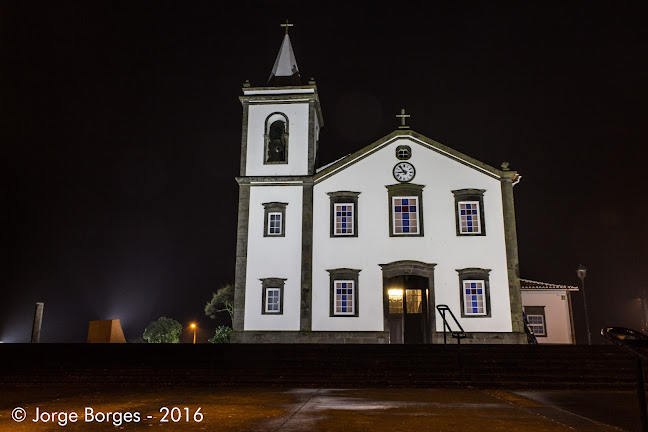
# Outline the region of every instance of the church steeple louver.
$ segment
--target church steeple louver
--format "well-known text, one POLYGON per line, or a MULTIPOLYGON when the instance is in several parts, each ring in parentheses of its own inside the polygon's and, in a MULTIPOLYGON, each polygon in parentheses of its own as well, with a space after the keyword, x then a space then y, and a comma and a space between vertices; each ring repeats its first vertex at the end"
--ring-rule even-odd
POLYGON ((288 32, 288 28, 294 26, 286 21, 286 23, 280 26, 285 27, 286 31, 283 41, 268 81, 268 86, 287 86, 302 85, 299 72, 288 32))

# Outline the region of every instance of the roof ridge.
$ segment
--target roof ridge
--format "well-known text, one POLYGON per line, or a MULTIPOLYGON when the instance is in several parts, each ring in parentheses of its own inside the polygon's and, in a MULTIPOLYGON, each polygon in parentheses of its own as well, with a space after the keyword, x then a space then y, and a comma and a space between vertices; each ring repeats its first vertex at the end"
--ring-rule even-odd
POLYGON ((532 280, 530 279, 520 278, 521 283, 523 281, 536 284, 554 287, 558 287, 562 289, 569 289, 571 288, 576 289, 580 289, 576 286, 569 285, 563 284, 557 284, 551 283, 532 280))

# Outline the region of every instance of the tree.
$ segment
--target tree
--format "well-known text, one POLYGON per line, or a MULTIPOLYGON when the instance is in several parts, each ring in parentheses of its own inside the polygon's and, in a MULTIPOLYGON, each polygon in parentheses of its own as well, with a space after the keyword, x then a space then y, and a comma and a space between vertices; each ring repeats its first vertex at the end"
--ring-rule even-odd
POLYGON ((179 343, 182 327, 180 323, 173 319, 165 317, 160 317, 160 318, 150 323, 145 330, 142 338, 146 340, 150 343, 179 343))
POLYGON ((213 293, 213 296, 211 300, 207 302, 204 310, 206 315, 213 319, 217 318, 219 312, 228 312, 231 318, 233 319, 234 307, 233 308, 234 300, 234 289, 233 285, 228 283, 221 287, 217 292, 213 293))
POLYGON ((230 337, 232 330, 230 327, 226 326, 219 326, 216 330, 215 334, 209 341, 209 342, 214 343, 229 343, 230 341, 230 337))

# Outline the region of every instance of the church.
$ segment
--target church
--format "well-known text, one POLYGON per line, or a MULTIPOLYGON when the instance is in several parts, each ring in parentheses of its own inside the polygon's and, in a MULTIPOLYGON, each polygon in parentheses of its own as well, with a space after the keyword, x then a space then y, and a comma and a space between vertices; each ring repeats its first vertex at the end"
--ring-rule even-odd
POLYGON ((400 125, 394 131, 350 155, 320 167, 315 166, 320 131, 324 123, 315 81, 302 82, 287 29, 290 24, 284 24, 286 31, 268 83, 260 88, 245 82, 240 99, 243 109, 238 215, 234 310, 232 343, 443 343, 444 324, 435 306, 446 304, 468 335, 461 343, 526 343, 521 298, 513 190, 520 177, 504 163, 497 169, 409 129, 404 109, 400 115, 400 125))

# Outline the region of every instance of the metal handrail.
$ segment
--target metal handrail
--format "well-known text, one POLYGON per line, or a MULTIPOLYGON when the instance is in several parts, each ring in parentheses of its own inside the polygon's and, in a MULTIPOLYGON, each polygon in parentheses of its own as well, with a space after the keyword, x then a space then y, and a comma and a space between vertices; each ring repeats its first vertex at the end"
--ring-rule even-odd
POLYGON ((648 335, 645 334, 636 330, 620 327, 609 327, 601 329, 601 335, 609 341, 618 345, 635 355, 645 360, 648 360, 648 356, 643 352, 639 351, 630 341, 635 341, 640 343, 644 342, 644 346, 648 346, 648 335))
POLYGON ((456 338, 459 345, 461 338, 466 338, 467 336, 464 330, 451 310, 447 305, 437 305, 436 307, 440 314, 443 320, 444 324, 443 332, 444 340, 444 344, 448 343, 447 342, 446 333, 446 328, 451 334, 451 336, 456 338), (460 332, 453 331, 449 323, 446 318, 445 313, 449 312, 455 323, 459 328, 460 332))
POLYGON ((633 329, 618 327, 608 327, 601 329, 601 335, 607 340, 618 345, 631 353, 637 357, 637 392, 639 407, 640 423, 642 432, 648 432, 648 412, 646 404, 645 385, 645 381, 643 367, 643 359, 648 360, 648 356, 637 348, 641 346, 648 347, 648 335, 633 329))
POLYGON ((523 314, 523 319, 525 330, 525 332, 527 336, 527 340, 529 344, 538 344, 538 342, 534 332, 533 331, 530 326, 526 313, 523 310, 522 316, 523 314))

